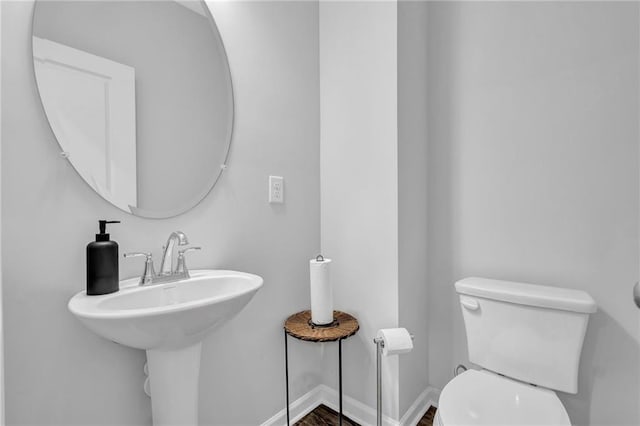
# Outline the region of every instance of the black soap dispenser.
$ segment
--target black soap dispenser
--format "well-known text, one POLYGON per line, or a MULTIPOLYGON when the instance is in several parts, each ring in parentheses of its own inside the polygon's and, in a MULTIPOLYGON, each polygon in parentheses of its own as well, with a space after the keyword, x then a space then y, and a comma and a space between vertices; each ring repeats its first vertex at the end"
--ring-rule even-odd
POLYGON ((120 223, 120 221, 115 221, 99 220, 99 227, 100 233, 96 235, 96 240, 88 244, 86 248, 87 272, 87 276, 86 291, 87 295, 102 295, 117 292, 119 288, 118 244, 114 241, 110 241, 110 236, 106 231, 106 224, 111 223, 120 223))

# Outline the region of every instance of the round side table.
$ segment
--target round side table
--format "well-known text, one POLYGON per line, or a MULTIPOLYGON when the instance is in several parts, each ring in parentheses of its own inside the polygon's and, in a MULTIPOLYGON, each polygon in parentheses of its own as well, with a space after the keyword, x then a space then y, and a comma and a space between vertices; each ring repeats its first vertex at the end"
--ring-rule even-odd
POLYGON ((311 312, 307 310, 292 315, 285 321, 284 326, 285 364, 286 395, 287 417, 287 425, 290 425, 289 400, 288 354, 288 335, 300 340, 315 342, 338 342, 339 378, 339 424, 342 425, 343 416, 342 409, 342 340, 346 339, 351 336, 355 335, 359 329, 358 319, 347 313, 339 311, 334 311, 334 320, 331 324, 319 326, 311 323, 311 312))

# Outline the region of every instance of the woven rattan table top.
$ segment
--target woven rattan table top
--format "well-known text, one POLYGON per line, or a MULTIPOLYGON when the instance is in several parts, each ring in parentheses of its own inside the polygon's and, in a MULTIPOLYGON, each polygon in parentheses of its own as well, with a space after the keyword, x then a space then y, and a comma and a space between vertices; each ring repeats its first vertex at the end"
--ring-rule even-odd
POLYGON ((316 342, 324 342, 335 341, 347 338, 357 333, 359 326, 357 319, 351 315, 340 311, 334 311, 334 321, 331 325, 325 326, 316 326, 311 321, 311 312, 307 310, 292 315, 284 322, 284 328, 287 334, 301 340, 316 342))

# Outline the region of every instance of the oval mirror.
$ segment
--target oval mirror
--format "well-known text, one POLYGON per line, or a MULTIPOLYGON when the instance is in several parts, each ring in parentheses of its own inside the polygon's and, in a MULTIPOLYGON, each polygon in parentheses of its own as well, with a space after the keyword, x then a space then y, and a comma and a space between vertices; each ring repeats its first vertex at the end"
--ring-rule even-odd
POLYGON ((210 192, 226 165, 233 123, 233 97, 230 72, 222 40, 207 5, 202 0, 144 1, 73 1, 40 0, 36 4, 33 20, 33 59, 38 90, 49 123, 64 155, 90 187, 106 200, 122 210, 142 217, 163 218, 175 216, 192 208, 210 192))

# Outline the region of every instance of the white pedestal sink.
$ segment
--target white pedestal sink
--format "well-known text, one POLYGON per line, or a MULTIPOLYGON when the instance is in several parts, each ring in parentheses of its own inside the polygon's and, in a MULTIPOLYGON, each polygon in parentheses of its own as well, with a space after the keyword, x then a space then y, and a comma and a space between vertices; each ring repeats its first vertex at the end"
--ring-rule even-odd
POLYGON ((191 270, 191 278, 176 282, 153 285, 137 286, 138 278, 120 282, 120 292, 99 296, 87 296, 84 291, 77 294, 69 301, 68 309, 91 330, 105 338, 130 347, 146 350, 149 370, 153 425, 198 425, 198 382, 202 339, 210 332, 240 311, 263 284, 263 279, 256 275, 234 271, 214 270, 191 270))

